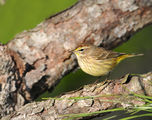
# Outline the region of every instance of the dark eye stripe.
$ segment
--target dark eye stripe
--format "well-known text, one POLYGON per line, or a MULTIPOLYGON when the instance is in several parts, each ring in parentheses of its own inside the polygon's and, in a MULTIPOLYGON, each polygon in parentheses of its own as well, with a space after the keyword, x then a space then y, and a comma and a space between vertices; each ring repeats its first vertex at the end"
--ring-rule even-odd
POLYGON ((80 49, 79 51, 84 51, 84 49, 80 49))

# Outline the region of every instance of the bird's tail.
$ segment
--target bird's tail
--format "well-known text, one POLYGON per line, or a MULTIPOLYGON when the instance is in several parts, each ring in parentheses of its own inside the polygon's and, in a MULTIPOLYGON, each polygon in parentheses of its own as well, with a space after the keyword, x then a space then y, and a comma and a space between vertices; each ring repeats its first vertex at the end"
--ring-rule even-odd
POLYGON ((118 57, 117 58, 117 63, 118 63, 123 60, 130 57, 143 56, 145 54, 124 54, 118 57))

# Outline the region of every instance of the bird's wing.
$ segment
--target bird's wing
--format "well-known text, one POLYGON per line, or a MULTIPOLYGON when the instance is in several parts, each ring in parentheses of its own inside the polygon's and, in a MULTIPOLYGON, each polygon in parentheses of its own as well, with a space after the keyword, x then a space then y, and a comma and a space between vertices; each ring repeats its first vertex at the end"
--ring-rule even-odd
POLYGON ((111 51, 107 57, 107 59, 110 58, 116 58, 125 54, 125 53, 112 52, 111 51))
POLYGON ((111 51, 109 50, 105 50, 104 48, 100 48, 100 50, 97 50, 96 54, 94 54, 94 58, 98 59, 96 60, 101 60, 113 58, 116 58, 122 55, 124 55, 124 53, 120 53, 111 51))

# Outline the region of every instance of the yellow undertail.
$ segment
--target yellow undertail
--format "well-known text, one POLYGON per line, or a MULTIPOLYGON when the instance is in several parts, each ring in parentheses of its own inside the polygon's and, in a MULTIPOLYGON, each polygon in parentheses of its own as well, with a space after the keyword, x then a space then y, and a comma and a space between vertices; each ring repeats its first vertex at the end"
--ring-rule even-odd
POLYGON ((117 58, 117 64, 121 61, 127 58, 132 57, 138 56, 142 56, 144 54, 125 54, 123 55, 122 55, 118 57, 117 58))

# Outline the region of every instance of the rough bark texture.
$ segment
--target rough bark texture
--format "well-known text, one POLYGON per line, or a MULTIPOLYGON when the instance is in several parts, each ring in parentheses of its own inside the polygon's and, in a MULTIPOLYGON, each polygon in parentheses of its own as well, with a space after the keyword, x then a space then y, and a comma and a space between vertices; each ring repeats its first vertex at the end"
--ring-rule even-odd
MULTIPOLYGON (((132 95, 135 93, 141 95, 145 95, 152 96, 152 73, 148 73, 143 75, 137 76, 128 77, 128 75, 127 75, 119 80, 115 80, 107 81, 107 83, 90 84, 85 86, 80 90, 65 94, 57 99, 47 100, 48 101, 29 103, 22 107, 12 114, 2 119, 3 120, 7 119, 12 120, 60 120, 67 117, 63 116, 63 115, 70 114, 87 113, 99 111, 109 109, 121 107, 126 108, 145 105, 144 104, 146 103, 140 98, 132 95), (78 97, 77 99, 75 98, 78 97)), ((83 119, 79 117, 78 117, 77 119, 83 119)), ((98 115, 97 113, 94 117, 98 115)))
POLYGON ((15 109, 15 106, 17 109, 18 104, 21 105, 19 100, 23 99, 22 95, 18 94, 19 91, 18 90, 19 86, 21 83, 22 82, 20 78, 19 73, 17 69, 16 64, 14 60, 9 53, 10 53, 7 48, 6 46, 0 46, 0 117, 6 115, 4 114, 8 114, 15 109))
POLYGON ((127 40, 134 33, 148 24, 152 23, 152 0, 86 0, 80 0, 76 5, 69 9, 57 15, 52 17, 38 25, 37 27, 29 31, 22 32, 18 35, 7 46, 1 46, 7 48, 7 55, 1 51, 2 56, 8 56, 8 58, 2 57, 1 62, 3 67, 4 61, 11 65, 4 65, 4 72, 0 73, 1 77, 3 78, 0 83, 2 87, 1 93, 2 95, 7 94, 7 96, 1 97, 6 99, 2 101, 13 101, 14 104, 7 102, 3 102, 0 104, 1 108, 5 103, 7 109, 1 111, 1 115, 6 114, 13 110, 17 105, 22 105, 32 100, 47 89, 53 88, 56 83, 66 74, 77 66, 75 58, 71 51, 77 47, 82 44, 90 43, 96 45, 101 45, 106 48, 110 49, 120 44, 127 40), (9 109, 10 104, 13 104, 13 109, 9 109), (14 86, 10 85, 14 83, 14 86), (6 75, 4 77, 1 75, 6 75), (8 89, 3 89, 8 87, 8 89))

